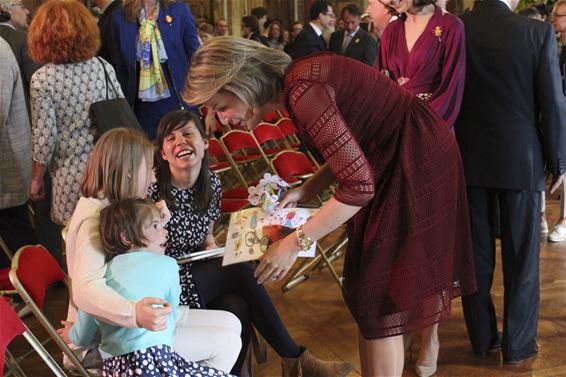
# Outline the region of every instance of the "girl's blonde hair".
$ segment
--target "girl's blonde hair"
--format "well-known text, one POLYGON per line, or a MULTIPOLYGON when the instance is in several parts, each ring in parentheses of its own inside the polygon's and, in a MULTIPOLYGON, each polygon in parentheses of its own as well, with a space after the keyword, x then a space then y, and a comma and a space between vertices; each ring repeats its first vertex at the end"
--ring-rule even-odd
POLYGON ((195 52, 191 60, 189 71, 183 93, 183 99, 189 104, 202 105, 218 92, 223 91, 235 95, 246 104, 251 107, 265 104, 277 98, 281 92, 285 73, 291 61, 290 57, 282 51, 269 48, 257 42, 234 36, 219 36, 211 39, 195 52))
POLYGON ((82 178, 81 187, 81 192, 84 197, 95 198, 104 198, 112 201, 136 197, 139 191, 138 172, 143 160, 150 166, 153 161, 153 145, 141 132, 125 128, 115 128, 104 133, 98 141, 95 146, 82 178))

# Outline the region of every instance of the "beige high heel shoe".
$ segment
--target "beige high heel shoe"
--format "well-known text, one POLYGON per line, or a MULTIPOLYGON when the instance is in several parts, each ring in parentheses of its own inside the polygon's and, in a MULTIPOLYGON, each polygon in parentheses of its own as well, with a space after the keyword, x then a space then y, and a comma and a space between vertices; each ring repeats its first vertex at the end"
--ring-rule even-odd
POLYGON ((436 343, 437 346, 436 351, 436 357, 433 365, 425 365, 415 364, 414 368, 416 373, 419 377, 429 377, 435 374, 437 370, 437 366, 439 351, 439 343, 436 343))

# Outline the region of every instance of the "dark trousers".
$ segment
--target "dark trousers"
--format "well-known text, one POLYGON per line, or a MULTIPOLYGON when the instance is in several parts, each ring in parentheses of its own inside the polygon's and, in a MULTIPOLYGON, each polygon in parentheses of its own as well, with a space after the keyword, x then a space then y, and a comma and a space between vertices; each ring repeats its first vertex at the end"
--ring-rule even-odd
POLYGON ((301 349, 290 336, 277 311, 267 291, 263 285, 259 285, 253 275, 254 269, 251 263, 240 263, 222 267, 220 258, 192 263, 191 269, 193 280, 205 302, 207 308, 230 311, 239 318, 242 324, 242 350, 231 373, 238 374, 245 358, 253 325, 277 353, 281 357, 291 358, 300 356, 301 349))
POLYGON ((474 351, 478 353, 486 353, 497 338, 497 326, 495 309, 490 292, 495 268, 495 254, 494 209, 498 202, 500 217, 500 228, 503 276, 504 280, 504 305, 502 351, 505 360, 521 359, 536 352, 537 346, 535 341, 538 323, 540 298, 539 276, 540 222, 541 197, 539 191, 520 191, 472 187, 468 187, 470 219, 478 289, 476 293, 462 298, 465 319, 470 340, 474 351))
MULTIPOLYGON (((11 253, 15 254, 21 246, 32 244, 37 244, 37 240, 30 219, 26 203, 15 207, 0 209, 0 235, 8 247, 11 253)), ((3 251, 0 251, 0 268, 10 267, 10 261, 3 251)))
POLYGON ((33 221, 36 235, 39 243, 46 247, 47 249, 62 266, 62 241, 61 234, 62 226, 54 223, 51 219, 52 183, 49 172, 46 172, 44 179, 45 198, 31 203, 34 211, 33 221))

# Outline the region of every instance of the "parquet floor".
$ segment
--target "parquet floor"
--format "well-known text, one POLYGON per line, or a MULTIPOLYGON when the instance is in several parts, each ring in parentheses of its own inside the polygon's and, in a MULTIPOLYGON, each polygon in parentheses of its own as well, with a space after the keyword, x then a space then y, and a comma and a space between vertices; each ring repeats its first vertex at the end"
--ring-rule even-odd
MULTIPOLYGON (((554 244, 543 241, 541 249, 541 302, 538 341, 539 355, 517 366, 502 365, 499 355, 483 360, 473 357, 468 341, 459 298, 453 302, 453 312, 450 318, 441 324, 439 329, 441 345, 437 377, 450 376, 472 377, 481 376, 566 376, 566 243, 554 244)), ((282 292, 278 284, 268 286, 272 297, 291 334, 299 344, 306 346, 320 358, 351 361, 356 366, 350 376, 361 376, 357 348, 357 330, 354 322, 344 304, 338 287, 327 268, 312 274, 310 279, 287 292, 282 292)), ((279 357, 268 347, 268 362, 261 365, 254 363, 254 377, 273 377, 281 375, 279 357)), ((52 375, 36 355, 24 362, 23 367, 29 376, 40 377, 52 375)), ((498 313, 501 322, 503 296, 500 264, 496 275, 493 292, 498 313)), ((547 218, 551 226, 558 216, 559 202, 555 199, 550 199, 547 205, 547 218)), ((50 309, 58 319, 65 314, 64 296, 61 292, 50 309)), ((10 347, 18 355, 25 348, 25 341, 19 338, 10 347)), ((407 352, 404 376, 415 376, 412 363, 407 352)), ((35 332, 40 333, 31 318, 25 320, 35 332)), ((342 267, 342 258, 334 263, 340 273, 342 267)), ((52 343, 47 348, 60 357, 52 343)))

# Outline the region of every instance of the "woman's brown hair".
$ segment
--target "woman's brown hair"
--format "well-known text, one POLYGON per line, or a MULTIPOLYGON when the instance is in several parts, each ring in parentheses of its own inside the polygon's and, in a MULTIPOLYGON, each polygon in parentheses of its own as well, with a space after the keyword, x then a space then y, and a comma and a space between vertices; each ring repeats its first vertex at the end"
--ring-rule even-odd
POLYGON ((129 252, 133 248, 140 248, 145 247, 144 227, 151 221, 151 215, 155 213, 159 216, 159 213, 155 205, 152 201, 141 199, 126 199, 114 202, 100 211, 100 218, 99 231, 107 262, 114 258, 115 256, 129 252))

